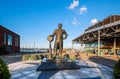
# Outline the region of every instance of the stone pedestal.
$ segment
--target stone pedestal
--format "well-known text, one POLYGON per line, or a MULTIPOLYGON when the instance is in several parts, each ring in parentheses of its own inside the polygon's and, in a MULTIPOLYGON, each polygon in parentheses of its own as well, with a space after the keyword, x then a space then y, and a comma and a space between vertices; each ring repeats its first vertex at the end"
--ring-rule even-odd
POLYGON ((41 65, 35 70, 38 71, 46 71, 59 70, 67 70, 76 69, 80 69, 80 65, 79 67, 74 61, 65 61, 61 59, 62 60, 48 60, 45 62, 41 62, 41 65))

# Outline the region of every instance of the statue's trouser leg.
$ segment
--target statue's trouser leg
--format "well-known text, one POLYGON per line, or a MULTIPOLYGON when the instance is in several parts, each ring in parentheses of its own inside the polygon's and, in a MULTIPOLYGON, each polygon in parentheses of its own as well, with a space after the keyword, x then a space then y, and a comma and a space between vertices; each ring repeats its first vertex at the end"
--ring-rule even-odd
POLYGON ((60 49, 60 58, 62 58, 62 43, 61 41, 59 45, 60 49))
POLYGON ((62 49, 60 47, 60 58, 62 58, 62 49))
POLYGON ((57 49, 55 48, 54 54, 55 52, 54 56, 56 59, 57 53, 57 49))

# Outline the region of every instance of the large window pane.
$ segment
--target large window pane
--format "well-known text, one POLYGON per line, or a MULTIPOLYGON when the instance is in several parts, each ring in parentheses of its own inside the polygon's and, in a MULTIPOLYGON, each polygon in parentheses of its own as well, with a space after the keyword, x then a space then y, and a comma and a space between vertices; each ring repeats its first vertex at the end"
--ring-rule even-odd
POLYGON ((8 45, 12 45, 12 35, 8 35, 8 45))
POLYGON ((18 46, 18 38, 16 36, 15 41, 15 46, 18 46))
POLYGON ((6 33, 4 33, 4 45, 6 45, 6 33))

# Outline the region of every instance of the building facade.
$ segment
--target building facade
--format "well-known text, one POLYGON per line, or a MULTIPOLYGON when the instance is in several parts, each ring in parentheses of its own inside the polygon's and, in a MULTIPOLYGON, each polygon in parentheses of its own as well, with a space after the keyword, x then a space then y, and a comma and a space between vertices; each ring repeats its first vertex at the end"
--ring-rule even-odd
POLYGON ((20 51, 20 36, 17 34, 4 27, 1 25, 0 26, 0 47, 4 47, 11 53, 21 52, 20 51))
POLYGON ((119 51, 120 53, 120 15, 112 15, 108 17, 87 28, 84 32, 84 33, 79 36, 76 38, 72 40, 73 44, 78 43, 82 44, 80 45, 85 44, 85 48, 86 52, 92 52, 97 54, 98 55, 103 55, 110 52, 114 53, 115 56, 119 51))

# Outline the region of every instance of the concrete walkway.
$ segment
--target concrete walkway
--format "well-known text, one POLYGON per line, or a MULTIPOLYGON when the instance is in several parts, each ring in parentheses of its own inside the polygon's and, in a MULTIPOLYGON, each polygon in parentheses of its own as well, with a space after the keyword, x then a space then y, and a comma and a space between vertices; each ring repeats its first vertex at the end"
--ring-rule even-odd
POLYGON ((37 72, 36 69, 39 65, 40 63, 40 61, 28 61, 24 62, 26 61, 22 62, 24 61, 13 63, 8 65, 10 72, 12 76, 11 75, 11 79, 112 79, 113 77, 113 73, 111 72, 113 72, 112 68, 99 64, 93 63, 95 62, 81 60, 77 60, 75 61, 81 68, 77 70, 67 70, 55 71, 51 71, 37 72))
POLYGON ((36 72, 36 68, 39 66, 39 62, 41 61, 28 61, 26 62, 23 61, 14 63, 8 65, 11 75, 11 79, 37 79, 40 73, 41 72, 36 72))

